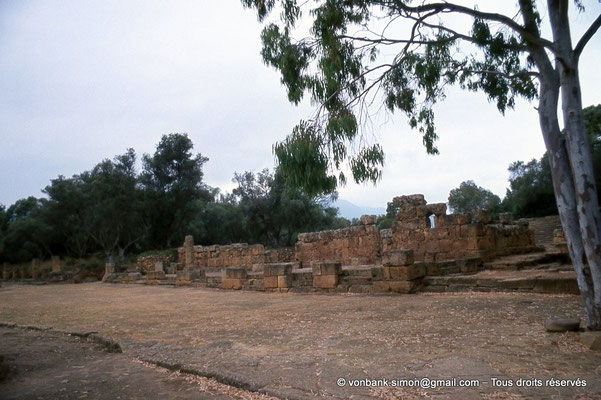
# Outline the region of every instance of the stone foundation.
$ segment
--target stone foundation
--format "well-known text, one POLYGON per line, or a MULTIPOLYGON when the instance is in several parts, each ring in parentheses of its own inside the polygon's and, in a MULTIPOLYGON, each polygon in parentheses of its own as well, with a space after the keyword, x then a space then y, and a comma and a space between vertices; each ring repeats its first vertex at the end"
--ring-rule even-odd
MULTIPOLYGON (((262 245, 235 244, 223 246, 195 246, 191 236, 187 236, 183 247, 178 250, 178 263, 172 268, 166 266, 168 261, 155 258, 138 259, 139 283, 170 284, 213 287, 225 289, 244 289, 278 291, 325 291, 366 293, 379 292, 413 293, 421 289, 424 276, 459 273, 470 274, 483 269, 483 263, 501 256, 530 252, 536 249, 534 234, 525 220, 514 223, 511 214, 503 214, 495 224, 486 212, 447 215, 446 204, 427 204, 422 194, 395 197, 390 205, 397 210, 397 216, 392 228, 378 231, 375 216, 362 216, 359 225, 343 229, 299 234, 295 248, 266 250, 262 245)), ((111 281, 130 281, 130 275, 112 276, 111 281)))

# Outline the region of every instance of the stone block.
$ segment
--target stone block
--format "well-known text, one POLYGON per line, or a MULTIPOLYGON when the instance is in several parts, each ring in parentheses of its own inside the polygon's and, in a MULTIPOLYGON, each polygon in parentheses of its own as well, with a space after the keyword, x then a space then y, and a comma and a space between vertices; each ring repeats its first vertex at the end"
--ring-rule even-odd
POLYGON ((483 260, 480 258, 470 258, 466 259, 458 259, 456 262, 457 266, 458 266, 462 273, 471 273, 476 272, 480 270, 483 264, 483 260))
POLYGON ((449 239, 443 239, 439 241, 439 251, 442 252, 449 252, 453 250, 453 241, 449 239))
POLYGON ((401 230, 405 229, 408 230, 422 230, 430 228, 430 223, 429 218, 425 217, 421 217, 419 218, 412 218, 412 219, 396 221, 396 222, 393 226, 393 230, 401 230))
POLYGON ((417 217, 417 209, 415 206, 407 205, 403 206, 405 207, 400 208, 398 213, 397 216, 397 220, 401 221, 413 219, 417 217))
POLYGON ((425 270, 425 274, 428 276, 432 276, 441 275, 442 273, 441 269, 439 264, 434 262, 429 262, 427 263, 423 263, 422 265, 424 266, 425 270))
POLYGON ((601 351, 601 331, 588 331, 580 334, 578 340, 586 346, 591 350, 596 351, 601 351))
POLYGON ((184 264, 186 268, 191 267, 196 264, 195 263, 195 250, 193 240, 193 236, 188 234, 185 238, 183 248, 184 246, 184 264))
POLYGON ((282 276, 277 276, 277 287, 280 288, 288 288, 292 286, 292 283, 293 279, 292 275, 280 275, 282 276))
POLYGON ((314 275, 313 278, 313 286, 317 288, 328 289, 332 289, 336 287, 338 283, 338 275, 314 275))
POLYGON ((428 214, 433 214, 436 216, 445 215, 447 210, 447 208, 446 203, 432 203, 434 204, 430 204, 426 205, 427 210, 428 214))
POLYGON ((470 213, 466 213, 464 214, 454 214, 455 218, 455 223, 458 225, 466 225, 472 223, 472 216, 470 213))
POLYGON ((409 281, 388 281, 389 285, 390 291, 403 294, 408 294, 417 292, 421 287, 422 279, 416 279, 409 281))
POLYGON ((342 270, 342 268, 341 263, 333 262, 326 262, 328 263, 323 263, 321 267, 321 275, 337 275, 341 274, 342 270))
POLYGON ((513 224, 513 215, 510 213, 500 213, 499 216, 499 223, 503 225, 508 225, 513 224))
POLYGON ((460 226, 460 236, 465 238, 466 237, 477 237, 485 235, 485 231, 483 223, 477 222, 478 223, 473 223, 465 225, 460 226))
POLYGON ((427 217, 431 214, 429 209, 428 206, 420 205, 415 208, 416 210, 416 217, 427 217))
POLYGON ((421 264, 414 265, 389 267, 390 280, 412 280, 423 277, 425 274, 425 267, 421 264))
POLYGON ((545 329, 549 332, 556 332, 579 331, 581 322, 579 318, 553 317, 548 319, 545 324, 545 329))
POLYGON ((293 264, 291 263, 277 263, 275 264, 266 264, 266 268, 269 268, 268 276, 280 276, 287 275, 291 273, 293 268, 293 264))
POLYGON ((394 198, 393 199, 392 203, 401 207, 407 205, 418 206, 427 204, 423 194, 414 194, 410 195, 399 196, 394 198))
POLYGON ((472 218, 472 222, 474 223, 478 223, 487 224, 491 222, 491 218, 489 212, 486 210, 478 210, 474 212, 473 213, 472 218))
POLYGON ((382 262, 384 266, 404 266, 409 265, 414 263, 414 255, 413 250, 409 249, 401 249, 397 250, 392 250, 387 252, 382 255, 382 262))
POLYGON ((160 280, 165 279, 165 273, 162 271, 150 271, 147 275, 147 279, 150 280, 160 280))
POLYGON ((137 281, 141 279, 142 278, 142 274, 138 272, 128 272, 126 275, 128 280, 131 281, 137 281))
POLYGON ((389 267, 374 267, 375 268, 371 268, 371 276, 372 280, 383 280, 384 278, 384 269, 387 268, 389 271, 389 267))
POLYGON ((339 275, 342 271, 341 263, 333 262, 327 262, 315 261, 311 263, 312 272, 314 276, 329 275, 339 275))
POLYGON ((278 278, 279 277, 275 276, 264 277, 264 285, 265 289, 274 289, 278 288, 278 278))
POLYGON ((377 219, 376 215, 362 215, 360 218, 360 224, 365 225, 372 225, 376 223, 376 219, 377 219))
POLYGON ((390 290, 390 281, 386 280, 382 281, 374 281, 372 285, 374 289, 374 292, 379 293, 385 292, 389 292, 390 290))
POLYGON ((243 267, 226 267, 226 268, 222 270, 222 279, 245 279, 247 276, 247 272, 245 268, 243 267))
POLYGON ((243 284, 243 280, 241 279, 233 279, 229 278, 227 279, 222 279, 221 285, 222 289, 237 290, 243 289, 242 288, 243 284))

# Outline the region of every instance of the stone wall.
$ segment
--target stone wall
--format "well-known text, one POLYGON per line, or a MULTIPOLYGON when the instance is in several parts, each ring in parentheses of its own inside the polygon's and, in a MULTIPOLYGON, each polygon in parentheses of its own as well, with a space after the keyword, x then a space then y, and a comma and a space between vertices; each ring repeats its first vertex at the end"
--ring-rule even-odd
MULTIPOLYGON (((238 243, 230 245, 193 246, 194 262, 194 266, 207 270, 218 270, 228 267, 237 267, 241 266, 251 270, 253 265, 268 263, 288 262, 293 261, 294 253, 292 249, 288 248, 266 250, 262 244, 250 245, 243 243, 238 243)), ((187 266, 185 257, 186 247, 178 248, 178 256, 179 262, 187 266)))
POLYGON ((288 248, 267 250, 261 245, 236 244, 224 246, 194 246, 192 237, 187 237, 184 246, 178 250, 180 263, 209 271, 230 267, 244 267, 250 271, 255 264, 298 262, 301 268, 309 268, 312 262, 337 262, 344 266, 379 265, 389 251, 412 249, 416 262, 444 262, 477 258, 486 261, 502 256, 533 251, 535 244, 534 236, 526 221, 514 222, 509 214, 501 215, 498 223, 492 224, 486 212, 447 215, 445 203, 427 204, 422 194, 395 197, 391 205, 399 211, 391 229, 377 230, 375 216, 362 216, 359 225, 343 229, 299 234, 294 250, 288 248))
POLYGON ((311 266, 312 261, 323 261, 338 262, 344 265, 354 265, 377 264, 381 262, 380 239, 378 230, 375 224, 376 220, 375 216, 365 216, 361 217, 359 225, 343 229, 299 234, 295 250, 296 261, 304 267, 311 266))
POLYGON ((554 216, 549 216, 537 218, 526 218, 522 220, 528 222, 530 229, 534 230, 535 240, 537 245, 544 245, 553 243, 554 235, 554 231, 557 229, 561 229, 561 223, 560 219, 558 215, 552 215, 554 216))
POLYGON ((136 270, 142 274, 146 275, 149 273, 157 271, 163 271, 167 273, 171 272, 174 273, 171 269, 171 261, 169 256, 152 255, 148 256, 142 256, 137 258, 136 263, 136 270))
POLYGON ((416 261, 425 262, 439 262, 453 260, 480 258, 486 261, 499 256, 522 253, 532 251, 535 245, 533 232, 528 229, 527 223, 514 224, 509 215, 502 216, 499 224, 491 224, 490 218, 486 212, 480 212, 472 214, 446 214, 446 207, 445 203, 435 204, 427 204, 422 194, 398 197, 393 200, 393 204, 399 211, 392 229, 381 232, 382 244, 382 252, 398 249, 409 249, 413 250, 416 261))
POLYGON ((412 293, 419 290, 424 276, 476 272, 484 268, 484 262, 500 256, 529 252, 535 249, 534 232, 528 228, 527 220, 514 223, 510 214, 501 214, 497 223, 492 223, 486 212, 447 215, 445 203, 427 204, 423 195, 394 197, 392 205, 398 212, 392 228, 378 231, 375 216, 362 216, 359 225, 343 229, 299 234, 295 248, 266 249, 261 245, 236 244, 224 246, 194 246, 192 237, 187 235, 183 247, 178 250, 178 267, 176 275, 157 274, 156 267, 153 274, 131 276, 107 271, 107 282, 128 282, 136 279, 146 284, 169 284, 255 290, 300 291, 329 291, 362 293, 387 292, 412 293))

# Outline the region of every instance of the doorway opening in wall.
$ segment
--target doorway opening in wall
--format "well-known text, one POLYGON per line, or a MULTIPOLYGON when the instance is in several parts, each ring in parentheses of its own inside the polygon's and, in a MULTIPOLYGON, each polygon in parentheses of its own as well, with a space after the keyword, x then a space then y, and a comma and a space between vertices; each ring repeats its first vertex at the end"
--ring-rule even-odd
POLYGON ((429 227, 430 229, 435 228, 435 216, 434 214, 430 214, 429 216, 428 214, 429 223, 429 227))

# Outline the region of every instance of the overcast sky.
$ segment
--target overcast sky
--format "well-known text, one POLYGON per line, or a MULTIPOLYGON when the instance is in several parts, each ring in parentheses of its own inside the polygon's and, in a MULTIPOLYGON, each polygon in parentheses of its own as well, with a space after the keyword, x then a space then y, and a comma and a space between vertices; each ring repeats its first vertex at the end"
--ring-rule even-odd
MULTIPOLYGON (((260 54, 260 26, 253 12, 243 9, 239 0, 152 1, 148 0, 52 1, 0 0, 0 204, 10 205, 19 198, 42 195, 40 190, 59 174, 70 176, 92 168, 96 163, 133 147, 139 155, 152 152, 163 134, 186 131, 195 144, 195 150, 210 158, 204 169, 206 184, 230 191, 233 173, 273 166, 272 144, 284 138, 299 120, 310 116, 311 108, 306 102, 297 108, 289 104, 276 72, 263 64, 260 54)), ((507 167, 512 161, 540 158, 544 148, 534 104, 519 101, 515 110, 502 117, 483 95, 450 91, 447 100, 436 107, 440 156, 427 156, 418 133, 409 129, 404 118, 398 115, 376 129, 387 156, 383 178, 377 186, 349 184, 339 190, 340 197, 359 205, 384 207, 394 195, 424 193, 428 202, 446 202, 450 190, 469 179, 503 197, 507 186, 507 167)), ((601 40, 598 33, 581 58, 581 76, 584 106, 601 103, 601 85, 596 68, 601 64, 601 40)), ((599 12, 601 7, 597 1, 584 1, 588 12, 574 17, 573 34, 578 36, 599 12)))

